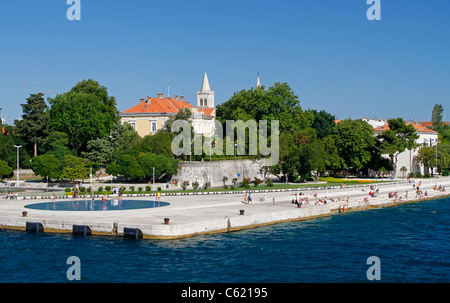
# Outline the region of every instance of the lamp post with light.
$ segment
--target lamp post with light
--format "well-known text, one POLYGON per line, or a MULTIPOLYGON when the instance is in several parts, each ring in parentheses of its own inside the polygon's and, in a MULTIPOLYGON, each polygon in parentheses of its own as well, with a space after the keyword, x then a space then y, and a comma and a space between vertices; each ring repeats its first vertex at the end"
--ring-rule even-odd
POLYGON ((20 179, 19 174, 20 176, 19 169, 19 149, 23 146, 17 146, 15 145, 13 146, 17 148, 17 183, 16 187, 19 187, 20 185, 20 179))

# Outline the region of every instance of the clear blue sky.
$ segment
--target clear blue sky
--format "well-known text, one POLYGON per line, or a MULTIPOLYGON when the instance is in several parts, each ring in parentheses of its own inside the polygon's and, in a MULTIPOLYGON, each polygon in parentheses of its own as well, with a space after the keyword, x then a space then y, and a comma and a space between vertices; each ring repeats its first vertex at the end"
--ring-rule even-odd
POLYGON ((430 120, 433 105, 438 102, 444 106, 446 119, 450 106, 450 0, 381 0, 381 21, 370 21, 366 19, 367 0, 169 0, 161 1, 139 0, 81 0, 81 21, 68 21, 66 17, 68 6, 65 0, 2 0, 0 4, 0 30, 1 34, 0 61, 0 105, 3 109, 2 116, 8 124, 22 115, 20 104, 32 93, 44 92, 46 98, 68 91, 78 82, 92 77, 108 88, 110 94, 116 97, 119 111, 123 111, 138 103, 139 98, 166 93, 169 80, 171 94, 184 95, 194 105, 206 69, 217 103, 225 102, 237 91, 255 86, 257 71, 261 76, 262 85, 270 86, 275 82, 287 82, 298 96, 304 109, 312 108, 323 109, 341 119, 366 117, 386 118, 399 116, 416 120, 430 120))

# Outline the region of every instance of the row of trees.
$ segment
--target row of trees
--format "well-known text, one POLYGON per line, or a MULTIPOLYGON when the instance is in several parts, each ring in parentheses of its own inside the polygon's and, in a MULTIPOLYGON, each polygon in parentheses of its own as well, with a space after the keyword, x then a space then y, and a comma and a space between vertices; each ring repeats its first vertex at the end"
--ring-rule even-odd
POLYGON ((361 120, 354 120, 348 119, 336 124, 335 117, 326 111, 308 110, 302 110, 299 99, 286 83, 276 83, 266 90, 264 86, 255 89, 243 90, 235 94, 231 99, 217 107, 217 119, 223 123, 230 119, 246 121, 250 119, 257 120, 280 120, 280 160, 278 164, 265 170, 280 177, 294 180, 300 177, 305 180, 312 172, 316 172, 315 177, 328 170, 333 173, 344 172, 366 172, 370 168, 376 170, 385 169, 391 171, 396 164, 396 155, 403 150, 413 148, 417 136, 413 127, 406 125, 402 118, 388 120, 391 129, 376 137, 373 128, 367 123, 361 120), (383 158, 381 154, 389 154, 390 160, 383 158))
POLYGON ((432 167, 436 167, 437 162, 438 171, 442 172, 447 170, 446 174, 448 175, 448 170, 450 169, 450 125, 446 122, 443 121, 443 117, 444 109, 442 104, 435 104, 432 111, 431 120, 432 124, 431 129, 432 129, 438 132, 438 142, 437 148, 430 146, 424 147, 419 151, 419 155, 418 160, 431 170, 432 167))
MULTIPOLYGON (((11 176, 16 164, 16 145, 23 145, 20 151, 21 167, 30 167, 39 175, 55 180, 88 178, 90 169, 99 176, 102 167, 108 174, 134 180, 153 181, 153 175, 157 181, 167 180, 178 171, 178 160, 198 161, 209 156, 207 151, 201 155, 183 156, 176 157, 172 154, 171 143, 176 134, 171 132, 171 125, 175 119, 189 120, 192 113, 188 110, 183 110, 169 120, 163 129, 152 135, 140 138, 131 126, 120 124, 115 98, 109 95, 106 87, 90 79, 78 83, 69 91, 48 99, 48 106, 42 94, 32 94, 22 106, 23 111, 22 119, 15 122, 15 126, 2 126, 3 131, 0 137, 0 176, 11 176)), ((367 173, 368 169, 390 171, 396 167, 398 153, 416 147, 415 141, 417 137, 413 125, 407 125, 402 118, 389 119, 389 129, 376 136, 372 127, 364 121, 347 119, 336 123, 334 116, 325 111, 305 110, 301 108, 299 100, 287 83, 276 83, 267 89, 263 86, 237 92, 227 101, 217 106, 216 111, 217 119, 224 125, 227 120, 264 120, 268 121, 268 132, 272 131, 270 120, 278 120, 280 132, 280 157, 277 165, 264 168, 264 174, 272 173, 282 179, 296 180, 311 177, 315 178, 327 172, 332 174, 367 173), (388 160, 381 155, 390 155, 388 160)), ((450 126, 442 122, 443 105, 436 105, 432 113, 433 126, 439 133, 440 143, 438 151, 440 169, 448 168, 450 156, 450 126)), ((437 151, 422 147, 419 161, 430 167, 437 151)), ((216 158, 234 158, 234 156, 212 156, 216 158)), ((245 142, 248 153, 248 135, 245 142)), ((258 159, 260 155, 252 157, 258 159)))
MULTIPOLYGON (((2 126, 3 131, 0 137, 0 171, 1 177, 12 177, 12 168, 16 168, 17 155, 15 145, 22 145, 20 152, 20 158, 21 168, 30 168, 38 175, 55 180, 66 180, 85 179, 89 177, 90 169, 98 177, 101 172, 100 168, 109 166, 110 173, 116 176, 120 175, 130 179, 139 180, 151 180, 153 176, 153 167, 155 167, 155 175, 158 179, 169 178, 178 171, 178 163, 167 151, 167 140, 159 142, 150 138, 140 138, 133 128, 129 124, 121 125, 115 98, 109 95, 107 89, 96 81, 90 79, 79 82, 68 92, 58 95, 54 98, 48 98, 48 106, 42 93, 30 95, 26 103, 22 105, 23 112, 22 119, 15 121, 15 126, 2 126), (160 142, 165 143, 164 150, 161 146, 160 142)), ((160 134, 157 138, 161 139, 160 134)))

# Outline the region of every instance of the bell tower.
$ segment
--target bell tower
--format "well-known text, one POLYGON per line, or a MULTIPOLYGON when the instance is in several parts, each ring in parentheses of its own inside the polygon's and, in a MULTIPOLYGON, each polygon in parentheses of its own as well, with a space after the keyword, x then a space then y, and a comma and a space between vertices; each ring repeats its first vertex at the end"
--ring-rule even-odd
POLYGON ((205 73, 201 90, 197 92, 197 108, 214 108, 215 106, 214 95, 214 91, 211 90, 209 83, 208 77, 206 71, 205 73))

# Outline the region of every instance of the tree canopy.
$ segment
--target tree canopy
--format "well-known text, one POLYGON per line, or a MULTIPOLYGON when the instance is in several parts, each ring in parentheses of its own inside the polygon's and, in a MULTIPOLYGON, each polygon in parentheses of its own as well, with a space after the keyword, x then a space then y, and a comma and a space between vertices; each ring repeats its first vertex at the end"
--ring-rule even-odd
POLYGON ((15 121, 18 136, 25 141, 27 150, 35 156, 38 154, 38 145, 42 144, 47 134, 47 125, 49 121, 48 107, 43 97, 45 94, 39 93, 37 94, 31 94, 26 103, 25 104, 21 104, 23 112, 22 119, 15 121))
POLYGON ((51 130, 63 132, 68 135, 69 145, 72 148, 79 154, 87 149, 87 144, 90 140, 108 137, 113 126, 119 119, 115 98, 108 95, 106 87, 102 86, 96 81, 89 79, 79 83, 67 93, 59 94, 53 99, 49 98, 50 108, 50 117, 49 126, 51 130))
POLYGON ((398 154, 406 150, 406 149, 410 150, 416 147, 418 145, 414 142, 419 137, 416 133, 415 127, 411 124, 406 124, 402 118, 397 118, 388 120, 389 128, 382 133, 377 136, 379 143, 381 153, 389 155, 394 169, 394 177, 396 170, 396 166, 398 154))

